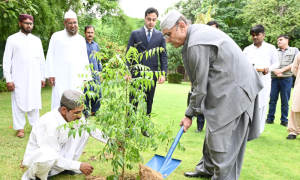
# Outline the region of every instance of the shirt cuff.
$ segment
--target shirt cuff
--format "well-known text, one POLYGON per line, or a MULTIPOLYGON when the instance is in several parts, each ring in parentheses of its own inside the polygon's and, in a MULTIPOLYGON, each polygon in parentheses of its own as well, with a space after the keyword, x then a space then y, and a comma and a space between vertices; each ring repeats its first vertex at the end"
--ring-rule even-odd
POLYGON ((185 112, 185 115, 190 116, 194 116, 195 113, 193 109, 189 106, 188 106, 185 112))
POLYGON ((14 82, 13 81, 11 77, 7 77, 6 79, 6 83, 10 82, 14 82))
POLYGON ((73 161, 71 167, 72 165, 71 169, 74 170, 79 170, 80 168, 81 162, 75 161, 73 161))

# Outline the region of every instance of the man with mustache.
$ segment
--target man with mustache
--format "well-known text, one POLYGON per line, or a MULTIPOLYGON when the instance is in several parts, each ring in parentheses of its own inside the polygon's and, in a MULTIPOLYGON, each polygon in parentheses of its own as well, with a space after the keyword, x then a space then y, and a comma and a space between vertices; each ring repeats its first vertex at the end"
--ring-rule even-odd
POLYGON ((271 72, 275 70, 275 69, 279 67, 279 62, 275 46, 268 43, 264 41, 265 34, 265 30, 263 26, 259 24, 260 25, 253 26, 250 31, 250 34, 252 37, 253 44, 247 47, 243 51, 247 58, 254 66, 257 70, 261 80, 264 84, 264 88, 260 91, 259 95, 260 99, 259 100, 260 122, 260 133, 264 132, 265 125, 265 121, 267 113, 268 107, 269 98, 271 89, 271 72))
POLYGON ((44 70, 45 59, 41 40, 37 37, 31 34, 32 29, 33 31, 34 20, 32 16, 27 14, 21 14, 19 17, 19 26, 22 28, 19 32, 8 37, 3 58, 3 64, 4 76, 6 80, 7 89, 13 93, 11 93, 13 122, 13 127, 17 132, 17 136, 21 138, 24 137, 24 127, 26 123, 25 114, 27 114, 30 125, 33 126, 36 121, 39 117, 39 111, 42 107, 41 98, 41 87, 45 87, 45 80, 43 76, 44 70))
POLYGON ((65 29, 61 31, 54 33, 51 38, 47 55, 45 70, 45 78, 48 78, 52 87, 52 92, 51 109, 53 109, 58 106, 59 106, 60 98, 63 92, 68 89, 77 90, 81 92, 81 88, 80 87, 85 80, 91 80, 90 72, 89 68, 86 68, 89 64, 88 56, 86 50, 86 44, 85 40, 82 36, 78 34, 78 24, 77 17, 76 13, 71 10, 65 13, 64 21, 65 29))
MULTIPOLYGON (((95 42, 93 40, 95 33, 95 29, 93 26, 89 25, 85 27, 85 36, 87 49, 87 53, 89 58, 89 63, 94 65, 92 70, 94 84, 101 85, 99 72, 100 73, 102 71, 102 67, 101 60, 97 60, 95 57, 95 54, 100 51, 98 44, 95 42)), ((96 111, 100 108, 100 99, 102 96, 101 90, 100 88, 97 92, 95 87, 91 86, 88 91, 94 91, 94 92, 99 94, 99 97, 96 96, 95 98, 89 98, 86 94, 85 102, 86 108, 84 112, 85 116, 88 117, 89 115, 94 116, 96 111)), ((89 89, 85 88, 84 93, 89 89)))
MULTIPOLYGON (((85 131, 82 131, 80 136, 77 130, 75 137, 71 136, 68 136, 70 129, 58 128, 60 126, 73 121, 81 119, 82 113, 84 107, 82 104, 83 94, 75 90, 67 90, 63 92, 60 102, 60 105, 44 115, 38 120, 33 128, 27 145, 22 164, 29 169, 23 174, 22 180, 36 179, 49 180, 49 177, 60 173, 72 175, 82 173, 89 176, 93 171, 94 167, 87 163, 78 161, 87 143, 90 136, 104 143, 108 143, 109 139, 103 132, 97 129, 89 133, 85 131)), ((73 128, 77 129, 80 125, 74 124, 73 128)))
MULTIPOLYGON (((156 25, 159 14, 156 8, 150 7, 145 12, 145 17, 144 19, 145 25, 140 29, 132 31, 130 38, 128 42, 127 51, 131 47, 137 46, 136 47, 139 53, 142 53, 149 50, 154 48, 161 47, 165 49, 165 51, 159 54, 155 54, 155 55, 146 59, 145 54, 140 64, 141 64, 149 67, 151 71, 158 71, 158 65, 159 65, 158 61, 160 61, 160 69, 166 73, 168 64, 167 62, 166 45, 165 40, 163 37, 161 32, 155 29, 155 25, 156 25)), ((151 89, 146 91, 147 115, 150 115, 152 111, 152 107, 155 91, 157 80, 159 84, 163 84, 165 81, 165 76, 163 75, 157 78, 154 74, 153 78, 154 82, 154 86, 151 86, 151 89)), ((124 77, 129 80, 132 78, 136 78, 140 77, 140 74, 135 75, 135 73, 131 72, 132 76, 124 77)), ((147 137, 149 137, 147 130, 142 130, 142 134, 147 137)), ((135 62, 127 62, 128 68, 137 63, 135 62)), ((130 95, 130 102, 135 98, 130 95)), ((137 107, 138 103, 133 104, 137 107)))
POLYGON ((291 70, 293 62, 295 58, 299 51, 297 47, 289 47, 288 42, 289 44, 289 37, 286 35, 280 35, 277 39, 278 48, 277 51, 278 57, 280 64, 279 68, 274 70, 271 74, 272 81, 271 84, 271 91, 269 105, 269 110, 267 118, 266 123, 273 124, 275 119, 276 106, 279 94, 281 99, 281 116, 280 121, 281 121, 280 125, 288 127, 288 120, 289 102, 291 90, 293 83, 293 76, 292 78, 293 73, 291 70))

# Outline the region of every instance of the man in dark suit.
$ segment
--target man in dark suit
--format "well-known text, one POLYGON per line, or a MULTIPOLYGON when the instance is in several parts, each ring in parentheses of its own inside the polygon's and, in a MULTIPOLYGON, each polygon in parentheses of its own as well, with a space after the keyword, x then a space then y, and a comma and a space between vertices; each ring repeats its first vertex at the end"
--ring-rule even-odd
MULTIPOLYGON (((166 50, 166 44, 164 39, 162 33, 154 28, 156 24, 159 13, 156 8, 150 7, 145 12, 145 26, 140 29, 132 31, 128 44, 127 48, 127 52, 130 47, 136 47, 139 52, 142 53, 151 49, 158 47, 162 47, 166 50)), ((147 66, 153 71, 158 71, 158 60, 160 60, 160 65, 161 71, 167 72, 167 54, 165 50, 164 52, 155 55, 146 59, 145 55, 140 63, 141 64, 147 66)), ((146 98, 147 106, 147 115, 151 114, 153 101, 156 85, 157 79, 154 75, 153 79, 155 83, 150 89, 145 92, 147 96, 146 98)), ((135 78, 140 76, 140 74, 136 75, 131 71, 132 76, 125 76, 126 79, 130 80, 131 78, 135 78)), ((165 76, 161 75, 163 76, 158 77, 158 83, 161 84, 165 82, 165 76)), ((143 135, 148 137, 149 135, 146 131, 142 131, 143 135)), ((128 66, 131 66, 133 64, 127 63, 128 66)), ((130 101, 134 98, 130 97, 130 101)), ((137 103, 134 105, 136 106, 139 104, 137 103)))

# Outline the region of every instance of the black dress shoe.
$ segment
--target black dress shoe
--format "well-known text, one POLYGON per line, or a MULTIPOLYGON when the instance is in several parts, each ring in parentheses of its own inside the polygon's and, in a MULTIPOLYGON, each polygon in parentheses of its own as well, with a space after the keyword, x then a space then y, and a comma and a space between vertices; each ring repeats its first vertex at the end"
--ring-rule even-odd
POLYGON ((266 122, 268 124, 274 124, 274 121, 267 119, 266 122))
POLYGON ((289 134, 287 138, 286 136, 286 139, 291 140, 296 139, 296 135, 289 134))
POLYGON ((204 131, 203 130, 203 128, 199 128, 194 131, 197 133, 204 131))
POLYGON ((280 125, 287 127, 288 126, 288 122, 281 121, 280 125))
POLYGON ((183 174, 187 177, 191 177, 189 178, 194 177, 203 177, 195 172, 186 172, 183 174))
POLYGON ((143 131, 141 130, 143 136, 148 137, 150 137, 149 132, 148 134, 147 130, 143 131))

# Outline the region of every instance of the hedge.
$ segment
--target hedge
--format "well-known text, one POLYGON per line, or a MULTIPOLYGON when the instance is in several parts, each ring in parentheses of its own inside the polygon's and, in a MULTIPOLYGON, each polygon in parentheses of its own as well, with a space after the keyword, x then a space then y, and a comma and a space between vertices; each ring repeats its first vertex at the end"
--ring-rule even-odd
POLYGON ((172 83, 181 84, 183 77, 183 75, 179 73, 172 73, 167 75, 168 81, 168 83, 172 83))

